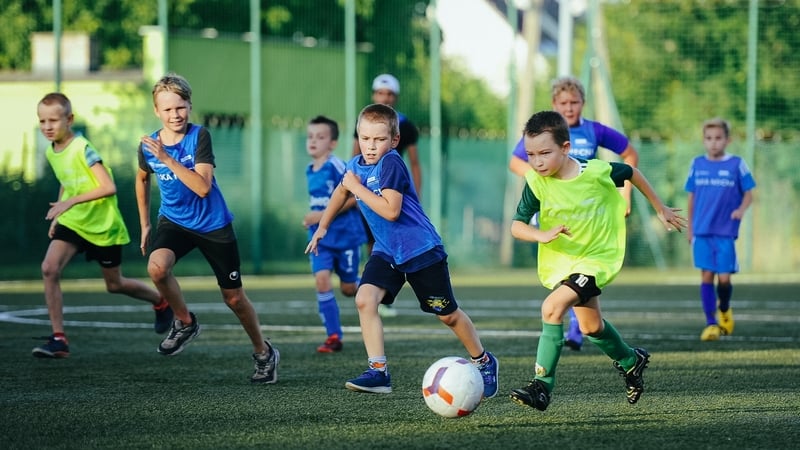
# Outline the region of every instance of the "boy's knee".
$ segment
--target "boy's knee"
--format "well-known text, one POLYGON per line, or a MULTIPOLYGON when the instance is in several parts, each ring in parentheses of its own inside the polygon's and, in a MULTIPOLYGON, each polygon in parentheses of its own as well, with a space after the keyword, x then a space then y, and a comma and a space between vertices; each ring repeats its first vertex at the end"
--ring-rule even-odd
POLYGON ((163 266, 153 261, 149 261, 147 268, 148 274, 153 282, 157 283, 167 278, 169 271, 163 266))
POLYGON ((357 286, 355 283, 351 284, 341 285, 341 292, 344 296, 351 297, 355 296, 357 291, 357 286))
POLYGON ((41 265, 41 271, 43 278, 51 278, 60 276, 58 268, 55 264, 50 263, 47 261, 43 261, 41 265))
POLYGON ((116 294, 117 293, 121 293, 122 291, 122 286, 121 282, 117 281, 106 281, 106 288, 107 292, 116 294))

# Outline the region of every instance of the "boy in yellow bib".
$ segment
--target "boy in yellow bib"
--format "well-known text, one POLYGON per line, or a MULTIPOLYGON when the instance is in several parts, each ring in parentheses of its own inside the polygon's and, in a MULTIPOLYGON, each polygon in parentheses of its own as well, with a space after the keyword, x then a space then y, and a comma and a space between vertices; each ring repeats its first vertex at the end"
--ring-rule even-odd
POLYGON ((646 349, 629 347, 611 323, 602 318, 599 303, 600 290, 611 282, 621 269, 625 252, 625 201, 617 190, 627 179, 646 196, 668 231, 684 229, 687 219, 676 214, 677 209, 666 207, 639 170, 626 164, 593 160, 587 161, 570 157, 569 129, 566 120, 556 111, 545 111, 534 114, 526 123, 523 140, 531 169, 525 174, 526 182, 511 228, 512 235, 517 239, 538 243, 538 274, 543 285, 552 290, 541 306, 543 329, 538 345, 534 379, 525 387, 511 391, 512 401, 544 411, 548 407, 555 384, 555 371, 564 342, 562 319, 569 309, 573 306, 583 334, 613 360, 613 364, 625 380, 627 401, 632 404, 637 402, 644 389, 642 374, 650 359, 646 349), (539 228, 531 226, 530 219, 539 212, 539 228))
POLYGON ((122 246, 130 242, 130 237, 117 203, 116 186, 110 169, 104 163, 99 153, 87 139, 74 133, 72 129, 74 118, 70 99, 58 92, 45 95, 36 106, 40 130, 46 139, 51 142, 46 151, 46 157, 60 184, 58 199, 51 203, 45 218, 52 221, 48 233, 51 241, 41 266, 45 296, 53 333, 44 344, 33 349, 33 356, 43 358, 67 358, 70 353, 64 328, 63 297, 60 282, 62 271, 76 253, 85 253, 87 260, 97 260, 108 292, 122 294, 152 304, 155 311, 154 330, 158 333, 165 333, 173 321, 172 309, 153 287, 139 280, 125 277, 121 273, 122 246))

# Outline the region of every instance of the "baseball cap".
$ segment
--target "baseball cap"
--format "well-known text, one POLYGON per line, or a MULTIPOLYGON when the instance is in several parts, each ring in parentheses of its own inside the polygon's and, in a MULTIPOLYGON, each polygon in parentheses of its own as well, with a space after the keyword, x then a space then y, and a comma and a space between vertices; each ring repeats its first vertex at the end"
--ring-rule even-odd
POLYGON ((372 84, 372 90, 375 91, 382 89, 386 89, 392 91, 395 95, 399 95, 400 88, 399 81, 393 75, 389 74, 382 74, 377 76, 374 80, 372 84))

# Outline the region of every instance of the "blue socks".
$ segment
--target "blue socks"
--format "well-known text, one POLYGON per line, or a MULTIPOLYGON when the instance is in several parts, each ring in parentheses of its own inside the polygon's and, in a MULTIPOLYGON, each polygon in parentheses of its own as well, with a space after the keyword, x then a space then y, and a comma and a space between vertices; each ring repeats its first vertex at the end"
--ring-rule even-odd
POLYGON ((713 283, 701 283, 700 290, 702 307, 706 317, 707 325, 712 325, 716 324, 717 299, 713 283))
POLYGON ((339 310, 333 290, 325 292, 317 292, 318 308, 321 320, 326 329, 327 337, 337 333, 340 339, 344 338, 341 324, 339 310))

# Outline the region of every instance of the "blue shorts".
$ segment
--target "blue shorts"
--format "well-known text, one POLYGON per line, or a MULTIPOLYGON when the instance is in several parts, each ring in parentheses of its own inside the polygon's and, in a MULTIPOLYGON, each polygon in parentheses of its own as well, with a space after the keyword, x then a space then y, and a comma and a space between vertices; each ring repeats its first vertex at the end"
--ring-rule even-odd
POLYGON ((311 265, 312 275, 323 270, 329 270, 336 273, 342 283, 355 283, 358 279, 358 273, 360 262, 360 246, 347 249, 334 249, 323 246, 318 246, 318 253, 316 256, 313 252, 309 254, 309 260, 311 265))
POLYGON ((236 289, 242 287, 240 267, 240 255, 238 249, 238 244, 232 224, 208 233, 197 233, 182 227, 162 217, 158 223, 155 239, 151 245, 151 251, 161 248, 169 249, 175 254, 176 262, 195 248, 199 249, 212 268, 220 288, 227 289, 236 289))
POLYGON ((122 259, 122 245, 115 245, 104 247, 95 245, 88 241, 73 230, 61 224, 57 224, 54 230, 54 234, 52 240, 59 240, 67 242, 74 245, 77 249, 78 253, 85 253, 86 261, 96 260, 102 268, 113 268, 121 265, 122 259))
POLYGON ((694 266, 699 269, 716 273, 730 274, 738 272, 739 268, 736 253, 734 238, 713 236, 694 236, 692 242, 694 266))
POLYGON ((416 295, 422 311, 438 315, 447 315, 454 312, 459 308, 453 293, 446 258, 432 264, 418 271, 407 273, 399 271, 391 264, 379 256, 372 255, 367 262, 361 278, 361 284, 371 284, 387 290, 386 294, 380 303, 391 304, 407 280, 416 295))

